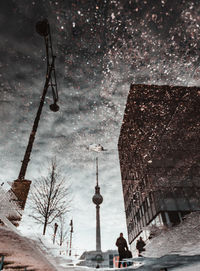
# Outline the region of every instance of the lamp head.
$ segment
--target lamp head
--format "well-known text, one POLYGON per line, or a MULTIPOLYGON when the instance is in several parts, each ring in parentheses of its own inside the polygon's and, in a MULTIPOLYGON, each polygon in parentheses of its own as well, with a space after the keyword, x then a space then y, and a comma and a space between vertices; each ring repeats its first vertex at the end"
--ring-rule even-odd
POLYGON ((38 21, 36 24, 36 30, 38 34, 44 37, 48 36, 49 34, 49 24, 47 19, 42 20, 44 21, 38 21))
POLYGON ((55 103, 54 103, 49 106, 51 111, 55 112, 59 111, 59 106, 55 103))

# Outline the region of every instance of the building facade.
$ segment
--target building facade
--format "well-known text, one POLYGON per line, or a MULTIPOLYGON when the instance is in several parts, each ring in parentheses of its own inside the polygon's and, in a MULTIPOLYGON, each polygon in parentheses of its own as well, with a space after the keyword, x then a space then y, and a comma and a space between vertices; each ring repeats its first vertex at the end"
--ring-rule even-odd
POLYGON ((107 250, 109 251, 101 252, 97 253, 97 251, 87 251, 82 254, 80 258, 80 262, 78 265, 90 267, 96 268, 97 266, 97 265, 101 268, 111 268, 115 267, 114 264, 114 260, 117 255, 118 257, 118 253, 117 250, 107 250))
POLYGON ((131 85, 125 110, 119 138, 118 148, 125 208, 129 243, 135 246, 136 239, 141 235, 147 240, 144 229, 148 226, 153 225, 160 227, 165 226, 172 226, 180 223, 185 215, 190 212, 200 210, 200 158, 200 140, 199 136, 200 128, 200 88, 192 87, 179 87, 148 85, 131 85))

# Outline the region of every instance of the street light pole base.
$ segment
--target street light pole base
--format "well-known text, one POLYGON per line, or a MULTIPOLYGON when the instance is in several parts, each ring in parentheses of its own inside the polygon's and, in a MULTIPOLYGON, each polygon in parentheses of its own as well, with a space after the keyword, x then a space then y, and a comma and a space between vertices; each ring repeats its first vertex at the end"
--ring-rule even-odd
POLYGON ((31 183, 31 181, 29 180, 23 180, 17 179, 12 183, 11 190, 13 192, 17 199, 14 199, 18 204, 22 211, 23 209, 24 211, 25 206, 29 191, 31 183))

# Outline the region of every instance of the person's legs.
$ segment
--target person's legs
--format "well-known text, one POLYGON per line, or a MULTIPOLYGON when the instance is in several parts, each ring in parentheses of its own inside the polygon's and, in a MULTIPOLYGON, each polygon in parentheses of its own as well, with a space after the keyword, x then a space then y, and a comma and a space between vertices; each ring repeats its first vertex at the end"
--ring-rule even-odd
POLYGON ((120 254, 119 257, 118 268, 120 268, 122 261, 122 256, 120 254))
POLYGON ((122 258, 123 263, 122 261, 122 266, 125 267, 127 266, 125 260, 124 262, 122 258))
POLYGON ((139 249, 138 250, 138 256, 141 257, 142 257, 141 252, 143 251, 139 249))
POLYGON ((118 263, 118 268, 120 268, 121 264, 120 259, 118 263))

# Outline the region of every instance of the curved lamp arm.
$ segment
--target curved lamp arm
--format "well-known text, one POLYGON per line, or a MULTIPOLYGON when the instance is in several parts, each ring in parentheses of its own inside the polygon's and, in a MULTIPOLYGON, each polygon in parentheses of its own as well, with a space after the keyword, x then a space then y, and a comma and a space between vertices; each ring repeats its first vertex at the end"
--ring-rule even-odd
MULTIPOLYGON (((47 63, 47 69, 46 78, 44 86, 42 95, 37 113, 34 122, 31 133, 30 134, 28 144, 25 152, 20 171, 18 178, 18 180, 23 180, 25 177, 26 172, 28 164, 30 160, 30 157, 37 130, 45 99, 46 94, 49 86, 54 87, 55 87, 56 91, 55 93, 57 93, 57 85, 55 73, 55 67, 54 65, 55 61, 55 57, 53 54, 49 23, 47 19, 44 20, 36 24, 36 30, 39 34, 45 38, 46 51, 47 63), (51 55, 51 59, 50 61, 50 57, 51 55), (50 50, 50 55, 49 53, 50 50)), ((59 111, 59 106, 55 103, 58 99, 53 93, 54 102, 51 106, 50 104, 50 109, 55 112, 59 111)))

